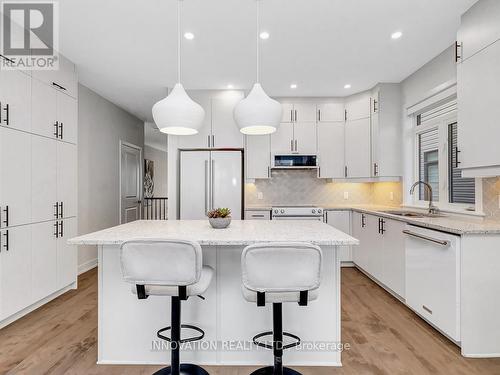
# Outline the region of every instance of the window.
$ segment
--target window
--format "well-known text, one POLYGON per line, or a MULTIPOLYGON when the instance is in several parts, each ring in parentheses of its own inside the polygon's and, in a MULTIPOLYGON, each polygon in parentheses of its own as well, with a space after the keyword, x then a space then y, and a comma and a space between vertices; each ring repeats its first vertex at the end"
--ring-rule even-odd
MULTIPOLYGON (((465 209, 475 205, 475 179, 461 177, 460 162, 460 151, 458 147, 459 127, 456 115, 456 101, 452 101, 424 113, 419 114, 416 119, 415 133, 416 137, 416 179, 426 182, 433 188, 433 200, 437 206, 443 209, 450 208, 460 208, 465 209)), ((429 200, 429 192, 424 187, 420 186, 418 198, 421 204, 429 200)))

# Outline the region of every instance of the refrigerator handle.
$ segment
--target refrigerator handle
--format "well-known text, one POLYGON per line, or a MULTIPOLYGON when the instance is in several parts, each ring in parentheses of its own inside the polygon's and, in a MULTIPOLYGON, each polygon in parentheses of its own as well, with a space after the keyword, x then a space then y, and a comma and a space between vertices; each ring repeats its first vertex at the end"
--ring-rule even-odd
POLYGON ((211 159, 211 204, 210 202, 211 209, 213 209, 214 203, 214 183, 215 175, 214 177, 215 164, 215 160, 213 159, 211 159))
POLYGON ((208 188, 209 190, 208 183, 208 160, 205 160, 205 195, 204 199, 205 209, 205 214, 207 214, 208 210, 208 188))

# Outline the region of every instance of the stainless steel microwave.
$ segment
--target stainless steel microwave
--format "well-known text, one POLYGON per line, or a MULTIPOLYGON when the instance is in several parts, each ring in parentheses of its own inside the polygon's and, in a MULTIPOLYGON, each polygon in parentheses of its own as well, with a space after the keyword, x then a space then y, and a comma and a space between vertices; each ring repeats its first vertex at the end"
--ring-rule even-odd
POLYGON ((278 169, 310 169, 317 168, 317 155, 274 155, 273 168, 278 169))

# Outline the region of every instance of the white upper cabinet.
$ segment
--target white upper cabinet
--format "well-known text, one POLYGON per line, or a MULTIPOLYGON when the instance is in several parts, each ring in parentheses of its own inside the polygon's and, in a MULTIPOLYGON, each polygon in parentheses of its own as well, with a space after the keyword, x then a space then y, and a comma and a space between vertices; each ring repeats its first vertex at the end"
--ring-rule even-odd
POLYGON ((219 148, 242 148, 244 136, 243 136, 235 122, 233 113, 235 107, 244 97, 243 92, 236 92, 230 91, 218 97, 212 98, 212 126, 213 142, 212 147, 219 148))
POLYGON ((307 122, 316 122, 316 103, 294 103, 294 122, 302 123, 307 122))
POLYGON ((68 142, 75 144, 77 143, 77 134, 78 112, 78 104, 77 100, 69 96, 59 92, 58 91, 56 96, 57 100, 57 116, 59 139, 68 142))
POLYGON ((500 2, 484 0, 477 3, 462 17, 462 24, 459 34, 459 42, 463 43, 464 57, 457 66, 457 91, 458 113, 458 145, 460 153, 460 165, 463 177, 483 177, 500 175, 500 154, 498 150, 498 140, 500 136, 500 128, 497 123, 500 116, 500 92, 498 88, 498 77, 500 77, 500 41, 498 37, 500 26, 500 2), (469 53, 467 48, 472 48, 469 53))
POLYGON ((59 218, 75 217, 77 214, 77 192, 78 188, 77 181, 77 149, 76 145, 63 142, 57 142, 57 190, 58 214, 59 218))
POLYGON ((270 135, 262 135, 258 136, 245 136, 246 178, 249 179, 257 179, 268 178, 270 177, 271 157, 270 153, 271 147, 271 139, 270 135))
POLYGON ((58 124, 56 124, 57 118, 57 92, 50 86, 33 78, 32 83, 32 118, 31 122, 32 132, 46 137, 55 138, 58 133, 58 124))
POLYGON ((51 86, 55 89, 75 98, 77 98, 78 92, 78 83, 75 65, 63 56, 64 55, 59 54, 59 69, 55 70, 33 70, 32 74, 34 78, 51 86))
POLYGON ((500 1, 496 0, 483 0, 478 2, 474 5, 462 16, 460 28, 458 32, 457 40, 460 46, 457 54, 461 57, 461 61, 464 61, 496 41, 500 39, 500 1))
POLYGON ((0 69, 0 125, 30 132, 31 128, 31 77, 23 72, 16 70, 12 70, 0 69))
POLYGON ((31 135, 27 133, 11 129, 4 127, 0 127, 0 228, 31 223, 31 164, 31 135))
POLYGON ((347 98, 345 104, 346 116, 347 120, 353 120, 369 118, 371 111, 371 99, 369 91, 364 93, 360 94, 347 98))
POLYGON ((290 154, 294 152, 293 123, 281 123, 279 127, 276 132, 271 135, 271 149, 273 155, 278 154, 290 154))
POLYGON ((322 122, 318 124, 318 146, 319 164, 318 177, 323 178, 344 178, 345 170, 344 171, 345 163, 344 147, 345 143, 345 123, 343 122, 322 122))
POLYGON ((397 177, 402 175, 401 151, 401 138, 402 134, 401 117, 401 107, 402 109, 400 86, 399 84, 380 84, 372 91, 371 106, 371 146, 372 156, 371 177, 397 177))
POLYGON ((345 106, 343 102, 332 102, 330 103, 322 103, 317 105, 317 118, 318 122, 341 122, 345 121, 345 111, 344 113, 345 106))
POLYGON ((347 121, 345 127, 345 162, 346 166, 345 171, 345 177, 350 178, 367 178, 371 177, 372 170, 371 165, 371 140, 370 117, 347 121))
POLYGON ((294 152, 300 154, 317 155, 317 126, 315 122, 295 122, 294 125, 294 152))
POLYGON ((282 108, 282 117, 281 122, 285 123, 289 123, 294 122, 294 104, 290 103, 281 102, 282 108))
POLYGON ((32 205, 32 222, 38 222, 50 220, 56 218, 57 188, 57 141, 43 137, 33 136, 32 141, 31 183, 32 205))

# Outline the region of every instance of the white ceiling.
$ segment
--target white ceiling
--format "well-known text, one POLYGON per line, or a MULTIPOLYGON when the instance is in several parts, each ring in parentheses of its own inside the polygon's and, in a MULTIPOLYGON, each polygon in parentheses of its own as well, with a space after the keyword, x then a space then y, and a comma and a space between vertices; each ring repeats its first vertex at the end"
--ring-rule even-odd
MULTIPOLYGON (((343 96, 367 89, 379 82, 399 82, 453 43, 459 23, 459 16, 477 0, 262 0, 261 5, 261 29, 270 32, 270 38, 262 43, 262 83, 269 95, 276 96, 343 96), (396 29, 405 33, 400 40, 394 41, 389 37, 396 29), (342 87, 347 83, 352 84, 352 89, 346 90, 342 87), (290 83, 297 83, 298 89, 290 89, 290 83)), ((78 65, 80 82, 143 120, 151 120, 151 107, 176 83, 176 0, 60 0, 60 51, 78 65)), ((183 30, 195 33, 195 39, 191 41, 183 40, 183 70, 182 81, 187 89, 220 89, 231 83, 236 88, 249 89, 255 80, 255 47, 256 7, 255 0, 183 0, 183 30)))

